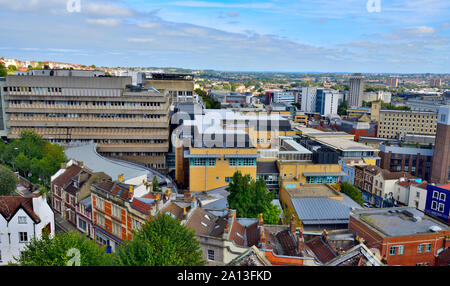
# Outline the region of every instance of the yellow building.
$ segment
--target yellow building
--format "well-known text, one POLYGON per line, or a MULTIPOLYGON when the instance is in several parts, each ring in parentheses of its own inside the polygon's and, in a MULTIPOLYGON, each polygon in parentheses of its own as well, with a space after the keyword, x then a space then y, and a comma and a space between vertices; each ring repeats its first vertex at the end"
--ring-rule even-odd
POLYGON ((396 110, 380 110, 380 116, 377 136, 381 138, 386 138, 397 139, 406 135, 407 134, 434 135, 436 134, 437 126, 437 113, 431 112, 414 111, 396 110))
POLYGON ((280 188, 280 201, 283 207, 284 208, 288 208, 294 211, 296 210, 292 204, 292 198, 322 197, 326 197, 338 201, 343 201, 343 197, 341 193, 328 184, 312 184, 308 185, 304 185, 297 188, 280 188))
POLYGON ((302 123, 306 125, 307 125, 308 121, 308 116, 306 115, 296 115, 294 118, 294 122, 297 123, 302 123))
POLYGON ((184 153, 184 157, 189 159, 189 190, 192 192, 208 191, 227 186, 231 181, 233 176, 236 171, 240 171, 244 175, 249 174, 256 181, 256 173, 257 167, 256 163, 258 154, 256 148, 191 148, 184 153))

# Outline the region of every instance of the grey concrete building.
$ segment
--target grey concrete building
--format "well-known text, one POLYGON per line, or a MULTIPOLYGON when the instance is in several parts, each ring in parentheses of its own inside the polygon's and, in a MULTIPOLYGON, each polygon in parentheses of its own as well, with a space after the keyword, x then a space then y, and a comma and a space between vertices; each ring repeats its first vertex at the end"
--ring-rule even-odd
POLYGON ((166 169, 166 157, 169 147, 169 101, 168 94, 131 85, 132 77, 64 76, 47 76, 18 75, 6 77, 6 85, 3 91, 7 103, 6 114, 9 118, 6 122, 10 131, 7 138, 18 138, 23 130, 33 130, 51 142, 66 145, 85 143, 92 141, 97 144, 97 152, 104 156, 124 159, 144 164, 148 167, 162 170, 166 169))

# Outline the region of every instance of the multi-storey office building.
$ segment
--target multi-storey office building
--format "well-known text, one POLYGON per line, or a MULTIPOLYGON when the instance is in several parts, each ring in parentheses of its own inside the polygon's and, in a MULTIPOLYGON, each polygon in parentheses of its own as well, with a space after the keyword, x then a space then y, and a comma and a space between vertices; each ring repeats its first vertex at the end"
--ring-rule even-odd
POLYGON ((349 107, 354 108, 358 108, 362 106, 362 95, 364 91, 364 77, 360 74, 355 74, 350 77, 349 95, 348 102, 349 107))
POLYGON ((152 87, 162 92, 167 91, 169 94, 171 103, 182 102, 191 102, 195 101, 194 88, 194 79, 193 75, 189 74, 162 73, 161 73, 153 73, 147 75, 144 86, 147 88, 152 87))
POLYGON ((337 114, 339 104, 343 99, 343 94, 342 94, 337 91, 329 89, 317 89, 315 107, 315 112, 320 113, 322 116, 333 115, 337 114))
POLYGON ((6 125, 11 129, 8 138, 17 138, 23 130, 30 129, 35 131, 45 139, 57 143, 63 144, 83 143, 93 141, 97 144, 97 151, 104 156, 115 157, 138 162, 156 169, 166 169, 166 156, 169 146, 169 101, 166 93, 131 86, 131 77, 125 77, 25 76, 7 76, 6 85, 3 89, 8 106, 6 112, 9 117, 6 125))
POLYGON ((3 90, 6 84, 6 79, 4 78, 0 78, 0 136, 4 138, 8 136, 9 130, 6 125, 7 118, 6 109, 5 94, 7 93, 3 90))
POLYGON ((380 151, 379 155, 381 158, 380 167, 393 172, 408 172, 410 174, 428 181, 431 176, 431 171, 434 149, 428 146, 418 146, 405 144, 401 145, 392 143, 386 144, 382 142, 379 146, 380 151))
POLYGON ((435 135, 437 126, 437 113, 429 112, 410 111, 400 110, 380 110, 380 118, 378 132, 378 137, 385 138, 392 138, 401 139, 407 134, 414 134, 435 135))

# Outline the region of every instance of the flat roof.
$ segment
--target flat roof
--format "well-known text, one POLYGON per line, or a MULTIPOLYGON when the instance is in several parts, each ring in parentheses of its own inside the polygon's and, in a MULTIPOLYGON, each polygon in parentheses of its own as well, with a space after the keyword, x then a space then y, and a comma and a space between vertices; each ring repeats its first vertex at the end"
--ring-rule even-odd
POLYGON ((314 139, 314 140, 327 146, 331 148, 346 152, 355 151, 368 151, 375 152, 380 151, 374 148, 361 143, 350 140, 337 137, 320 137, 322 138, 318 138, 314 139))
POLYGON ((326 184, 308 184, 293 189, 285 188, 285 189, 291 197, 334 197, 341 196, 341 193, 336 190, 330 186, 326 184))
POLYGON ((376 230, 386 236, 404 236, 428 233, 433 233, 430 228, 434 226, 447 231, 450 227, 426 215, 415 208, 409 207, 401 207, 399 208, 367 209, 359 210, 355 210, 351 213, 355 218, 376 230))

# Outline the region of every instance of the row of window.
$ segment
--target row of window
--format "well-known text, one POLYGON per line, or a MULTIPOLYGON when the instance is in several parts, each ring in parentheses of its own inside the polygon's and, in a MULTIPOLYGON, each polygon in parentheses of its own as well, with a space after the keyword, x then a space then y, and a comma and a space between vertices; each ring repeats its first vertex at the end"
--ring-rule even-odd
POLYGON ((47 100, 43 101, 31 100, 9 100, 10 104, 22 105, 41 104, 55 106, 53 105, 62 106, 108 106, 106 107, 113 106, 133 107, 140 106, 161 106, 161 102, 118 102, 112 101, 114 102, 104 101, 57 101, 51 100, 47 101, 47 100))
POLYGON ((438 191, 433 191, 433 193, 432 198, 435 199, 439 199, 441 201, 445 201, 446 199, 446 194, 442 192, 443 193, 439 193, 438 191))
MULTIPOLYGON (((389 249, 389 255, 400 255, 404 254, 404 249, 406 248, 402 245, 398 245, 396 246, 391 246, 389 249)), ((422 253, 426 252, 427 253, 432 251, 432 243, 422 243, 424 244, 419 244, 417 248, 417 253, 422 253)))
POLYGON ((141 119, 160 119, 161 117, 165 117, 165 115, 153 114, 145 114, 141 115, 131 114, 90 114, 68 113, 41 113, 43 114, 35 113, 25 113, 19 114, 17 113, 12 116, 14 118, 24 118, 24 117, 28 118, 33 117, 42 118, 46 117, 47 118, 94 118, 92 119, 99 118, 107 118, 132 119, 136 118, 141 119))

